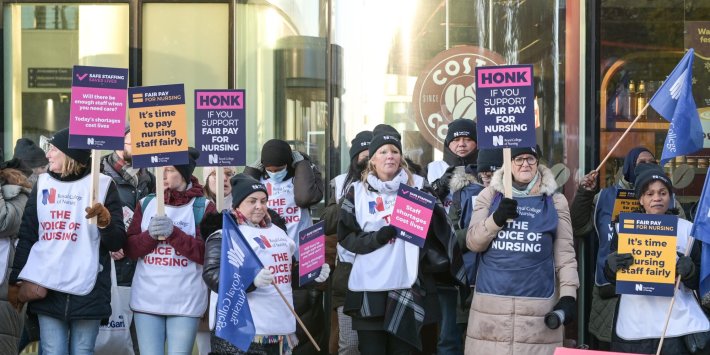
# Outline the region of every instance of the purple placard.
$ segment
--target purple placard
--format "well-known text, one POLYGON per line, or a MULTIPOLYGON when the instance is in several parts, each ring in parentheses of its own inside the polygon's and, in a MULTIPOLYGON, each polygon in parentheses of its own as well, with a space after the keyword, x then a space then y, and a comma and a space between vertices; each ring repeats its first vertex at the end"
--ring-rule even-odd
POLYGON ((196 148, 202 153, 197 161, 197 166, 240 166, 246 164, 245 100, 245 90, 195 90, 195 138, 196 148))
POLYGON ((324 230, 325 220, 299 232, 299 285, 302 286, 312 281, 319 276, 322 265, 325 263, 325 235, 324 230))
POLYGON ((400 185, 392 214, 390 218, 390 225, 398 229, 397 237, 420 247, 424 245, 436 200, 433 196, 404 184, 400 185))
POLYGON ((534 104, 534 92, 533 69, 532 65, 511 65, 507 66, 476 67, 476 76, 477 141, 479 149, 492 149, 532 147, 536 146, 534 104))
POLYGON ((124 145, 124 135, 127 100, 128 70, 120 68, 97 67, 87 66, 73 66, 69 129, 69 148, 81 149, 123 150, 124 145))

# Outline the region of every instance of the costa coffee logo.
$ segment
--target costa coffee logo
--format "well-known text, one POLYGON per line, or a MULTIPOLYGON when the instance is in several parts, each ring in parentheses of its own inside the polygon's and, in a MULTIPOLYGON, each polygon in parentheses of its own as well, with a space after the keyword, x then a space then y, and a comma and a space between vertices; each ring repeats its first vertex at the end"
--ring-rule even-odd
POLYGON ((440 53, 429 62, 423 73, 417 80, 414 91, 413 100, 416 122, 420 132, 428 142, 439 149, 443 149, 443 143, 447 134, 448 124, 455 119, 461 118, 476 119, 475 68, 482 66, 489 66, 505 64, 505 60, 501 55, 479 47, 471 46, 459 46, 440 53))

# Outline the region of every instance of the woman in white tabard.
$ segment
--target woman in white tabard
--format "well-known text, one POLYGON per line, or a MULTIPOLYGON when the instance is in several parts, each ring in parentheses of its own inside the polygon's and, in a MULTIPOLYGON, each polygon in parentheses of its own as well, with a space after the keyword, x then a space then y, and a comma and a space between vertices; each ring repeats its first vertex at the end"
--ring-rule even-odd
MULTIPOLYGON (((337 315, 337 322, 331 323, 331 339, 337 339, 337 354, 342 355, 359 355, 357 332, 352 329, 351 317, 343 313, 343 307, 347 285, 355 254, 348 251, 338 244, 336 247, 337 255, 336 267, 333 273, 331 285, 331 307, 337 315)), ((369 146, 373 136, 372 131, 360 131, 351 141, 351 146, 349 150, 350 164, 347 172, 333 178, 330 183, 330 197, 327 205, 322 214, 321 219, 325 221, 325 232, 327 236, 334 235, 337 240, 337 228, 340 209, 340 202, 352 183, 360 180, 363 172, 368 163, 369 155, 369 146)))
POLYGON ((40 175, 37 183, 33 189, 25 209, 11 275, 11 283, 17 285, 23 282, 31 282, 48 289, 46 297, 29 303, 29 311, 38 315, 40 330, 40 345, 42 354, 93 354, 95 342, 102 319, 107 319, 111 316, 110 295, 111 285, 109 251, 120 250, 126 238, 121 202, 115 185, 109 177, 99 174, 97 203, 91 205, 90 200, 91 179, 89 166, 91 150, 68 148, 69 136, 68 128, 54 134, 46 156, 49 161, 48 173, 40 175), (96 216, 96 224, 91 224, 88 219, 96 216))
MULTIPOLYGON (((293 257, 297 248, 296 244, 285 232, 282 228, 272 223, 272 217, 278 217, 275 212, 267 210, 268 197, 266 185, 244 174, 240 174, 231 179, 232 189, 232 213, 240 231, 264 266, 247 290, 247 298, 257 334, 246 352, 240 350, 227 341, 218 337, 212 332, 211 342, 212 354, 216 355, 227 354, 269 355, 290 354, 297 343, 295 318, 272 284, 276 284, 293 307, 292 281, 298 279, 298 271, 293 265, 293 257)), ((203 278, 212 292, 218 292, 222 244, 221 221, 222 215, 210 215, 205 222, 215 219, 208 228, 207 223, 200 224, 203 233, 210 233, 206 242, 205 268, 203 278)), ((326 281, 330 270, 328 264, 324 264, 319 275, 315 280, 318 284, 326 281)))
MULTIPOLYGON (((217 167, 203 167, 204 189, 205 197, 216 205, 216 199, 217 183, 220 183, 216 175, 217 167)), ((202 318, 199 325, 196 340, 197 348, 199 355, 206 355, 210 353, 210 334, 208 324, 208 318, 206 313, 202 318)), ((223 167, 223 177, 221 182, 224 188, 224 201, 223 208, 230 208, 232 203, 231 186, 230 179, 234 176, 236 171, 235 167, 223 167)), ((216 302, 216 293, 212 297, 209 302, 216 302)))
MULTIPOLYGON (((710 324, 694 293, 698 289, 699 283, 701 251, 701 243, 689 238, 693 223, 678 217, 676 247, 678 255, 675 274, 681 281, 679 289, 675 292, 675 301, 666 333, 661 353, 669 355, 698 354, 710 354, 710 324), (690 255, 684 256, 688 243, 692 243, 690 255)), ((618 352, 644 354, 656 354, 672 297, 668 297, 622 294, 619 299, 612 329, 611 350, 618 352)), ((641 213, 662 215, 667 214, 678 214, 676 210, 670 208, 672 203, 673 189, 671 181, 660 166, 655 164, 638 164, 635 169, 635 195, 639 200, 641 213)), ((616 283, 616 270, 629 268, 633 262, 633 255, 617 252, 618 236, 615 232, 610 245, 611 254, 608 255, 604 272, 609 282, 616 283)))
MULTIPOLYGON (((268 206, 284 219, 287 227, 287 234, 292 240, 297 241, 298 232, 313 225, 310 209, 322 200, 324 188, 322 177, 316 165, 306 154, 292 150, 288 142, 278 139, 271 139, 262 146, 259 160, 250 166, 245 167, 244 173, 263 183, 266 187, 269 195, 268 206)), ((323 306, 323 295, 322 291, 315 289, 302 290, 298 289, 294 291, 295 309, 302 317, 307 328, 316 339, 325 337, 324 323, 319 319, 325 316, 323 306)), ((304 335, 299 331, 300 345, 293 352, 299 355, 312 353, 316 351, 304 335)), ((294 257, 298 260, 298 251, 294 257)))
POLYGON ((199 321, 207 308, 207 289, 201 277, 204 257, 204 242, 197 227, 206 213, 215 212, 215 204, 205 199, 203 188, 192 174, 200 153, 190 147, 188 164, 165 167, 162 196, 165 206, 165 215, 157 216, 157 196, 150 195, 139 202, 135 209, 134 217, 128 230, 128 237, 124 250, 127 256, 138 261, 133 281, 130 305, 133 310, 140 352, 144 354, 164 354, 167 346, 167 354, 191 354, 199 321))
POLYGON ((375 129, 369 148, 369 162, 359 181, 353 182, 343 197, 338 225, 339 242, 342 247, 355 254, 344 303, 344 313, 352 316, 352 328, 358 332, 360 354, 405 354, 422 349, 420 332, 423 326, 438 322, 441 318, 436 290, 435 273, 445 274, 453 278, 457 275, 460 286, 465 280, 464 271, 459 248, 455 247, 456 255, 445 251, 454 250, 455 242, 451 226, 447 221, 446 213, 441 204, 436 205, 424 247, 420 249, 417 245, 396 238, 397 230, 389 224, 400 183, 419 189, 425 188, 425 180, 409 170, 402 155, 401 145, 397 132, 375 129), (435 250, 444 251, 436 256, 435 250))

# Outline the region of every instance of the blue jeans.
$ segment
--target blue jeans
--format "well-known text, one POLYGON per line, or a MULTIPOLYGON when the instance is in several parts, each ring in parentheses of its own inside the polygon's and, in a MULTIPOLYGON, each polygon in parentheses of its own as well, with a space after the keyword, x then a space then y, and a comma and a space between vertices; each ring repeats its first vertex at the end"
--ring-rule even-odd
POLYGON ((461 329, 457 324, 457 308, 458 291, 452 287, 438 287, 437 292, 442 315, 439 338, 437 345, 437 355, 463 355, 463 333, 461 329))
POLYGON ((44 315, 38 315, 40 327, 40 344, 42 355, 64 355, 68 354, 75 355, 92 355, 94 352, 95 343, 98 333, 100 324, 100 320, 79 320, 65 321, 44 315))
POLYGON ((139 347, 141 354, 165 354, 165 344, 167 340, 167 355, 177 355, 192 354, 199 321, 199 317, 173 316, 166 316, 135 312, 134 317, 139 347))

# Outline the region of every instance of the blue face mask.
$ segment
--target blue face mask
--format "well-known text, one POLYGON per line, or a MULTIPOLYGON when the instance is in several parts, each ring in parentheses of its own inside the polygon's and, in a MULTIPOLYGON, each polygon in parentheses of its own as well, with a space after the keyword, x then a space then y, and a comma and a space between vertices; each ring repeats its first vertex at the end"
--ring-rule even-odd
POLYGON ((273 182, 278 183, 283 181, 287 174, 288 173, 287 168, 283 168, 285 169, 275 172, 266 171, 269 177, 273 182))

